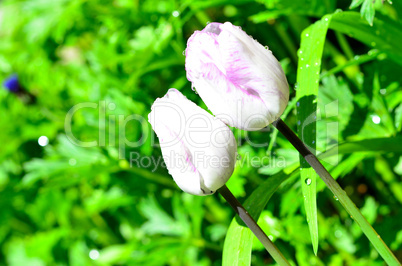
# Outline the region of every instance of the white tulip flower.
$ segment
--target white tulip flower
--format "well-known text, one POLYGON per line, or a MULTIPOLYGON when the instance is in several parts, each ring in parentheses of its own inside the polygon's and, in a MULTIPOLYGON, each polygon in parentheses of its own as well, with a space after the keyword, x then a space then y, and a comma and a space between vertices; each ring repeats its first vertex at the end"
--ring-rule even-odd
POLYGON ((224 23, 210 23, 201 31, 196 31, 188 40, 186 51, 186 64, 187 77, 207 106, 215 116, 220 118, 229 125, 242 129, 251 131, 263 128, 279 118, 288 103, 289 95, 289 87, 283 70, 279 62, 268 48, 263 46, 238 27, 228 22, 224 23))
POLYGON ((166 95, 162 98, 157 99, 152 106, 152 110, 148 117, 149 121, 159 140, 163 157, 169 172, 177 184, 183 191, 196 195, 207 195, 212 194, 218 189, 224 185, 233 173, 236 157, 237 148, 235 139, 233 133, 224 123, 193 103, 184 96, 176 89, 170 89, 166 95))

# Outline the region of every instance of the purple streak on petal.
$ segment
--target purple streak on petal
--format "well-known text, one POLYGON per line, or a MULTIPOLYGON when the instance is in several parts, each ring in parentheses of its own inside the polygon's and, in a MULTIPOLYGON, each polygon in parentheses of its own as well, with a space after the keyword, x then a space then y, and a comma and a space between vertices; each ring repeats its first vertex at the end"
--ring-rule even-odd
POLYGON ((216 34, 214 35, 219 35, 221 32, 220 26, 224 24, 221 23, 213 22, 214 23, 209 23, 202 31, 202 32, 211 33, 216 34))
POLYGON ((11 76, 3 82, 4 87, 11 92, 17 92, 21 90, 21 87, 18 80, 18 76, 17 75, 13 75, 11 76))

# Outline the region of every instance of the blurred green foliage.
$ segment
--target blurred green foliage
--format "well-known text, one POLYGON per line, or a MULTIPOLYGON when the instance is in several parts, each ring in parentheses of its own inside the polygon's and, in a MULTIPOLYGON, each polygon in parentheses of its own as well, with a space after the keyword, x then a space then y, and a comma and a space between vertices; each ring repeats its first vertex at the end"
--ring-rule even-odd
MULTIPOLYGON (((185 194, 178 189, 164 167, 155 164, 161 154, 150 127, 146 122, 151 104, 171 87, 181 90, 188 98, 205 107, 186 79, 183 54, 187 38, 196 30, 202 29, 208 21, 229 22, 238 25, 264 45, 268 45, 282 64, 291 85, 291 99, 295 97, 297 88, 298 56, 302 31, 327 14, 333 14, 323 51, 317 100, 317 152, 369 221, 398 257, 402 256, 401 204, 402 200, 402 89, 401 28, 402 4, 377 1, 307 0, 302 1, 272 0, 205 1, 155 0, 133 1, 125 0, 106 1, 98 0, 5 0, 0 3, 0 79, 4 80, 13 73, 17 73, 22 85, 37 99, 35 104, 27 104, 5 89, 0 90, 0 248, 0 264, 15 265, 84 265, 88 264, 199 265, 221 265, 225 237, 234 214, 220 196, 198 197, 185 194), (93 147, 76 146, 71 136, 81 141, 98 141, 93 147), (49 138, 49 144, 43 147, 37 143, 40 136, 49 138), (71 131, 65 121, 73 111, 71 131), (338 130, 327 130, 334 122, 338 130)), ((227 185, 242 202, 254 191, 260 191, 274 180, 278 188, 271 198, 267 194, 261 203, 255 195, 246 202, 254 215, 261 213, 259 222, 288 259, 299 265, 382 265, 381 259, 357 226, 321 181, 317 179, 317 193, 319 239, 318 256, 314 256, 304 206, 300 179, 298 154, 286 140, 271 128, 256 132, 234 130, 242 157, 227 185), (266 158, 250 164, 248 158, 266 158), (250 142, 267 145, 259 148, 250 142)), ((272 260, 260 244, 254 241, 251 263, 255 265, 272 264, 272 260)), ((297 125, 296 102, 291 101, 283 119, 295 129, 297 125)))

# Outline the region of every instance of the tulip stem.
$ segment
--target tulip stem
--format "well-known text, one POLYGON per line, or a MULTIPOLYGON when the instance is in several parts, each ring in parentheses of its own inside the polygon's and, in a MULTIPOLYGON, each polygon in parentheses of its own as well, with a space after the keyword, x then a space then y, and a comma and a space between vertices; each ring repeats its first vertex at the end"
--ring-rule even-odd
POLYGON ((346 210, 356 222, 373 245, 388 265, 400 265, 399 261, 366 219, 345 192, 324 167, 313 153, 309 150, 295 133, 286 125, 284 121, 279 118, 279 119, 272 123, 290 142, 299 152, 310 165, 317 173, 346 210))
POLYGON ((226 185, 225 185, 218 190, 218 191, 225 199, 248 227, 261 242, 268 252, 279 265, 290 265, 289 263, 283 255, 271 240, 267 236, 264 232, 258 225, 256 222, 242 205, 231 192, 226 185))

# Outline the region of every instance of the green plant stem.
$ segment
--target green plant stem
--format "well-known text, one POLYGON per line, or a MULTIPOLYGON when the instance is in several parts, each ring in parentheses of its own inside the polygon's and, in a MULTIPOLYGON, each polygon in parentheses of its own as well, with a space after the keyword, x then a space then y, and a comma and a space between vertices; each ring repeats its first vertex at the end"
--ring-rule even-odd
POLYGON ((290 265, 289 263, 283 255, 271 240, 267 236, 241 204, 225 185, 217 191, 221 194, 243 221, 260 241, 268 252, 279 265, 290 265))
POLYGON ((338 200, 359 226, 367 237, 388 265, 401 265, 395 256, 377 233, 368 222, 345 192, 333 178, 320 162, 315 155, 312 154, 296 134, 279 118, 273 124, 291 143, 299 152, 317 173, 338 200))

